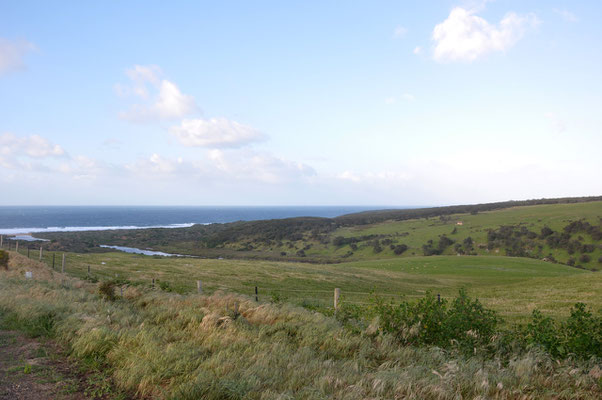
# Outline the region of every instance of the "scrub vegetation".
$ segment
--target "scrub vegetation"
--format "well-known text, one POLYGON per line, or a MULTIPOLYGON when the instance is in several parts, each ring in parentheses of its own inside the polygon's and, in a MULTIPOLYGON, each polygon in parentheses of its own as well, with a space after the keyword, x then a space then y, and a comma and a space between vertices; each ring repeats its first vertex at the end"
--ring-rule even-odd
MULTIPOLYGON (((406 398, 524 398, 597 399, 602 394, 600 360, 594 353, 580 354, 576 352, 554 354, 538 341, 514 340, 497 327, 498 316, 462 291, 448 302, 440 302, 430 293, 416 302, 397 304, 374 300, 371 319, 363 322, 357 319, 354 307, 343 307, 334 317, 284 303, 255 302, 252 298, 218 291, 210 295, 180 294, 137 286, 128 286, 112 300, 104 294, 108 287, 55 273, 44 264, 29 260, 12 252, 8 271, 0 271, 0 312, 5 326, 26 331, 33 335, 49 336, 67 345, 72 355, 91 368, 105 371, 119 389, 144 397, 172 399, 265 399, 288 398, 314 399, 325 398, 365 399, 406 398), (429 323, 445 322, 445 331, 431 330, 429 323), (33 279, 24 279, 24 271, 33 271, 33 279)), ((558 322, 569 328, 576 319, 585 318, 594 322, 586 329, 599 329, 600 316, 576 305, 575 314, 558 322)), ((534 318, 534 323, 550 326, 534 318)), ((546 328, 536 332, 551 332, 546 328)))

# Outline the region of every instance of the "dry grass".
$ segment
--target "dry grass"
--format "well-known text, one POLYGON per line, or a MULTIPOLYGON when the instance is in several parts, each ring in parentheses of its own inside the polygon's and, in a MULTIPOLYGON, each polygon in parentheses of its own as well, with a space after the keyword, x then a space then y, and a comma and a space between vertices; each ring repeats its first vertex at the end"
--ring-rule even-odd
POLYGON ((293 306, 257 303, 248 297, 217 292, 210 296, 174 294, 129 287, 116 302, 105 302, 96 292, 96 285, 72 279, 61 285, 61 275, 52 273, 45 266, 16 256, 8 272, 0 271, 0 313, 17 315, 21 320, 31 320, 52 313, 56 337, 70 346, 74 355, 92 365, 108 367, 116 384, 121 388, 134 391, 141 397, 164 399, 500 399, 598 399, 602 395, 598 360, 583 362, 572 360, 557 362, 536 351, 510 358, 508 362, 478 357, 467 358, 435 348, 401 347, 388 335, 356 334, 344 328, 334 319, 293 306), (34 271, 35 280, 24 280, 24 268, 34 271))

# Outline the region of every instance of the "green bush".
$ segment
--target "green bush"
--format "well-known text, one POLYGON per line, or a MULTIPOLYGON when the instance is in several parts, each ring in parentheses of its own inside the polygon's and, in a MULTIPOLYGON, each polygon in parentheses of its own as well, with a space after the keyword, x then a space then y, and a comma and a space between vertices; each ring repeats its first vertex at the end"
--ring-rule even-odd
POLYGON ((159 286, 162 291, 168 292, 172 292, 174 291, 169 282, 165 281, 161 281, 160 283, 159 281, 159 286))
POLYGON ((458 295, 450 304, 445 300, 439 300, 430 292, 415 303, 405 301, 398 305, 386 304, 380 299, 376 299, 374 310, 380 321, 380 327, 381 331, 392 334, 403 344, 424 345, 435 345, 443 348, 460 347, 471 350, 476 346, 486 345, 490 341, 494 334, 499 320, 494 311, 487 309, 476 299, 470 299, 465 290, 460 290, 458 295))
POLYGON ((542 347, 554 357, 563 358, 569 355, 573 355, 584 358, 588 358, 592 356, 602 357, 602 315, 596 316, 589 311, 584 303, 576 303, 568 319, 559 323, 548 317, 544 317, 540 310, 533 310, 531 321, 522 332, 523 340, 529 345, 542 347))

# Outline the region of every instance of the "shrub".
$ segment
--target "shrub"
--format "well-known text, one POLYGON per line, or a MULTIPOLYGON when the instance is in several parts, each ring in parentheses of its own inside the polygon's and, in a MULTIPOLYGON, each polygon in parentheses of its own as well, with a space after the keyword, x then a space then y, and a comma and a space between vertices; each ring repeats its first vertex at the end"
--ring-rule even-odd
POLYGON ((592 260, 590 256, 586 254, 582 254, 579 259, 580 262, 586 263, 592 260))
POLYGON ((392 334, 399 341, 403 344, 426 345, 434 345, 444 348, 456 346, 469 350, 487 344, 493 336, 499 320, 494 311, 487 309, 476 299, 470 299, 465 290, 460 290, 458 295, 450 304, 445 300, 439 300, 430 292, 415 303, 403 302, 399 305, 385 304, 381 299, 376 299, 374 312, 379 317, 381 331, 392 334))
POLYGON ((570 317, 565 321, 558 323, 548 317, 544 317, 540 311, 534 310, 530 321, 522 335, 527 344, 541 346, 554 357, 561 358, 571 354, 584 358, 593 356, 602 357, 602 316, 595 316, 589 311, 584 303, 576 303, 571 310, 570 317))
POLYGON ((162 291, 168 292, 172 292, 174 291, 169 282, 164 281, 160 281, 162 282, 159 282, 159 286, 162 291))
POLYGON ((394 254, 399 255, 403 254, 408 248, 408 246, 404 244, 402 244, 394 247, 394 254))
POLYGON ((104 299, 109 301, 113 301, 116 299, 115 292, 115 283, 112 281, 102 281, 98 286, 98 292, 100 296, 104 299))

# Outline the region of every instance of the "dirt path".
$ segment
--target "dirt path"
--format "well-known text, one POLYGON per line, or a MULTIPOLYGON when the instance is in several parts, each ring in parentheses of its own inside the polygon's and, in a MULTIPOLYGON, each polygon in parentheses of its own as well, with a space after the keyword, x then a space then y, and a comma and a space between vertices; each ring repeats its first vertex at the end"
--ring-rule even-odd
POLYGON ((94 382, 94 378, 79 371, 77 367, 67 361, 66 357, 62 355, 59 347, 51 342, 30 339, 18 332, 0 330, 0 399, 22 400, 57 399, 66 399, 70 400, 110 398, 110 386, 104 382, 94 382))

